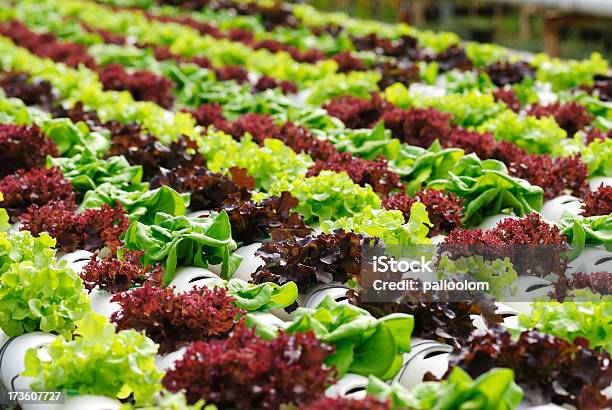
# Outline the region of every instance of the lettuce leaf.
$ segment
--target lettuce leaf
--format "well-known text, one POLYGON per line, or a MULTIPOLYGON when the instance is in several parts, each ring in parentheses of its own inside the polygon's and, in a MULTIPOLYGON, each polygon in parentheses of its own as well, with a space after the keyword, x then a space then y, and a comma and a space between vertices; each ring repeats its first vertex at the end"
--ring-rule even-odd
POLYGON ((566 131, 561 128, 552 117, 544 117, 539 119, 532 116, 521 116, 509 110, 503 112, 498 116, 484 123, 477 129, 481 132, 491 132, 497 140, 503 140, 512 142, 524 149, 529 153, 536 154, 546 153, 561 154, 562 143, 567 137, 566 131))
POLYGON ((514 373, 512 369, 496 368, 488 371, 474 380, 462 368, 454 367, 447 378, 438 382, 424 382, 409 390, 398 383, 388 384, 370 375, 366 393, 382 400, 390 400, 392 410, 410 408, 428 410, 446 410, 467 409, 490 410, 512 410, 517 408, 523 399, 523 391, 514 381, 514 373))
POLYGON ((333 221, 345 217, 353 216, 369 206, 374 209, 380 209, 381 205, 380 199, 369 185, 362 187, 354 183, 346 173, 337 173, 330 171, 322 171, 319 175, 307 178, 291 180, 284 178, 275 182, 268 190, 268 195, 279 195, 284 191, 288 191, 301 203, 294 209, 303 216, 306 222, 314 222, 333 221))
POLYGON ((242 257, 230 253, 238 247, 231 237, 231 227, 228 216, 224 210, 219 213, 214 212, 205 218, 190 218, 183 216, 174 216, 161 212, 157 212, 151 226, 140 222, 133 222, 124 235, 125 250, 144 250, 143 263, 148 264, 162 263, 165 269, 163 278, 164 284, 170 283, 174 276, 177 266, 193 266, 206 268, 210 265, 221 264, 221 276, 229 279, 238 266, 242 257))
POLYGON ((99 157, 110 149, 110 139, 97 132, 90 131, 86 124, 82 122, 75 124, 70 120, 66 118, 59 118, 46 121, 41 125, 41 129, 45 135, 56 143, 60 155, 67 157, 73 156, 79 153, 86 152, 93 157, 99 157))
POLYGON ((578 60, 561 60, 556 58, 552 58, 545 54, 539 54, 533 59, 532 63, 537 69, 537 80, 546 83, 551 83, 554 92, 556 92, 578 87, 582 85, 592 85, 594 76, 598 74, 607 75, 609 69, 608 62, 598 53, 592 53, 590 59, 578 60))
POLYGON ((66 390, 73 395, 98 395, 121 399, 133 396, 137 406, 152 404, 156 394, 162 390, 161 381, 163 374, 157 370, 154 359, 157 352, 157 345, 143 334, 131 329, 117 332, 115 328, 105 317, 91 312, 78 321, 75 339, 60 337, 41 349, 33 348, 26 352, 24 376, 34 377, 31 386, 35 390, 66 390))
POLYGON ((2 275, 0 275, 0 327, 7 335, 14 337, 33 331, 54 332, 69 335, 75 327, 75 321, 82 317, 90 308, 90 302, 80 278, 76 273, 64 265, 57 266, 54 258, 45 266, 39 266, 31 260, 13 263, 4 266, 2 275))
POLYGON ((77 191, 84 192, 95 189, 104 183, 108 183, 119 189, 129 191, 140 191, 148 189, 148 184, 142 182, 143 170, 141 165, 132 166, 123 156, 115 156, 104 159, 98 159, 89 154, 85 151, 70 158, 65 157, 53 158, 49 157, 46 164, 50 167, 58 167, 77 191))
POLYGON ((337 96, 351 95, 356 97, 365 98, 369 98, 370 94, 379 89, 377 84, 382 78, 380 73, 372 71, 352 71, 348 73, 339 73, 333 76, 327 76, 311 84, 309 88, 310 92, 306 101, 310 104, 320 105, 337 96))
POLYGON ((145 224, 153 224, 157 213, 161 212, 175 216, 185 215, 189 204, 189 194, 180 194, 168 186, 163 186, 154 190, 144 191, 127 191, 120 189, 108 182, 99 185, 95 190, 86 192, 82 203, 80 206, 80 210, 87 209, 98 208, 105 204, 113 205, 117 203, 121 204, 127 212, 130 221, 139 221, 145 224))
POLYGON ((484 43, 470 41, 465 43, 465 50, 468 57, 475 67, 482 68, 490 64, 506 59, 508 55, 509 50, 496 44, 484 43))
POLYGON ((267 311, 271 309, 285 308, 292 305, 295 301, 298 295, 298 290, 297 285, 293 282, 288 282, 281 286, 271 282, 268 282, 257 285, 247 282, 237 278, 233 278, 226 282, 227 294, 235 299, 234 304, 239 307, 249 312, 256 311, 267 311))
POLYGON ((439 98, 432 98, 424 100, 421 105, 435 108, 442 112, 449 113, 453 115, 451 122, 456 125, 459 125, 467 128, 479 126, 487 121, 495 118, 507 109, 504 104, 496 102, 492 94, 483 94, 478 91, 473 91, 466 94, 449 94, 439 98))
POLYGON ((257 187, 268 190, 279 177, 292 178, 303 177, 313 162, 309 155, 296 153, 279 140, 270 138, 265 139, 262 147, 255 143, 249 135, 242 138, 240 142, 235 141, 232 137, 224 133, 211 131, 205 136, 201 137, 198 141, 202 155, 207 159, 207 168, 214 172, 227 173, 231 167, 245 168, 250 176, 255 178, 257 187))
POLYGON ((341 229, 380 238, 388 245, 405 245, 430 244, 431 242, 427 237, 431 225, 426 208, 422 203, 417 202, 412 205, 410 213, 410 220, 405 222, 404 217, 401 211, 380 209, 373 209, 369 206, 360 212, 350 217, 344 217, 339 219, 334 222, 330 221, 324 221, 321 226, 322 230, 327 234, 337 229, 341 229))
POLYGON ((596 139, 581 150, 581 159, 586 163, 590 177, 599 176, 603 176, 612 177, 612 139, 608 138, 604 140, 596 139))
POLYGON ((485 282, 489 284, 489 288, 487 293, 499 300, 503 299, 503 295, 507 289, 511 295, 515 293, 515 289, 511 284, 518 279, 518 275, 509 259, 505 258, 504 260, 498 259, 492 261, 483 259, 485 258, 479 255, 467 257, 462 257, 452 261, 447 255, 443 255, 440 260, 438 266, 438 277, 444 279, 448 278, 452 279, 458 275, 465 275, 477 282, 485 282))
POLYGON ((566 235, 575 253, 583 249, 586 245, 591 246, 604 245, 607 250, 612 251, 612 214, 601 216, 584 217, 579 215, 575 215, 565 212, 562 216, 559 222, 559 226, 562 234, 566 235))
POLYGON ((348 152, 356 156, 369 160, 373 160, 380 156, 388 160, 393 160, 397 159, 400 149, 401 144, 399 140, 391 137, 391 131, 384 128, 384 122, 380 121, 373 129, 339 129, 327 131, 322 133, 323 137, 332 142, 338 151, 343 152, 348 152))
POLYGON ((475 226, 486 216, 492 215, 511 210, 518 216, 541 209, 543 201, 543 191, 541 187, 531 185, 527 181, 508 175, 506 166, 498 160, 487 160, 481 161, 474 153, 461 158, 449 173, 448 177, 429 182, 428 187, 452 192, 466 200, 465 219, 465 224, 475 226))
POLYGON ((28 231, 7 232, 0 232, 0 274, 6 272, 12 264, 26 261, 31 262, 37 267, 43 268, 53 264, 55 260, 56 250, 56 240, 45 232, 36 237, 28 231))
POLYGON ((588 302, 584 301, 576 302, 536 302, 532 304, 532 309, 530 315, 522 314, 518 317, 521 330, 536 328, 542 332, 560 337, 571 342, 577 337, 585 337, 589 342, 589 347, 593 349, 600 347, 608 351, 612 350, 612 306, 612 302, 588 302))
POLYGON ((449 171, 453 169, 458 160, 464 156, 464 150, 457 148, 450 148, 442 149, 437 139, 427 150, 420 147, 403 144, 401 146, 398 159, 391 163, 392 169, 399 174, 406 183, 406 189, 409 194, 413 194, 418 191, 425 185, 430 182, 437 179, 443 179, 448 177, 449 171))
MULTIPOLYGON (((11 225, 9 221, 9 217, 8 213, 5 208, 0 208, 0 232, 4 232, 10 229, 11 225)), ((4 199, 2 192, 0 192, 0 201, 1 203, 4 199)))
POLYGON ((366 311, 349 304, 337 303, 327 296, 315 309, 299 308, 293 313, 293 321, 286 329, 287 333, 304 332, 311 331, 324 342, 335 346, 336 351, 325 360, 328 365, 334 365, 341 376, 348 372, 364 375, 374 375, 385 380, 390 379, 399 371, 403 362, 402 354, 410 351, 410 337, 414 324, 413 316, 399 313, 389 315, 379 319, 375 319, 366 311))

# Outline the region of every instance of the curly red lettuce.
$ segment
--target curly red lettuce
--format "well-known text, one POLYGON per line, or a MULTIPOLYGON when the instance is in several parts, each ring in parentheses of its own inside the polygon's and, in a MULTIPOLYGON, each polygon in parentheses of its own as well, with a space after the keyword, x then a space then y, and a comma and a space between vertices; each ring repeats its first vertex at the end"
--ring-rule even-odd
POLYGON ((395 193, 384 199, 382 204, 383 208, 391 210, 395 209, 401 211, 406 221, 410 220, 410 212, 412 205, 416 202, 420 202, 425 205, 430 221, 433 225, 430 229, 428 236, 432 237, 441 234, 446 234, 457 228, 462 226, 462 220, 464 216, 463 207, 464 203, 463 199, 457 197, 455 194, 432 189, 425 189, 418 191, 412 198, 405 193, 395 193))
POLYGON ((4 177, 15 172, 20 169, 28 170, 32 168, 39 168, 45 165, 47 156, 59 156, 56 145, 51 139, 47 139, 40 129, 36 126, 4 124, 0 124, 0 177, 4 177))
POLYGON ((327 103, 322 107, 328 112, 328 114, 341 120, 348 128, 357 129, 367 128, 372 126, 377 123, 387 108, 387 102, 378 94, 373 94, 370 100, 351 96, 336 97, 327 103))
POLYGON ((159 265, 148 266, 142 265, 139 261, 141 252, 131 252, 127 251, 122 255, 122 259, 111 257, 101 258, 97 253, 93 255, 89 262, 81 271, 80 276, 83 281, 84 287, 90 292, 95 289, 103 290, 113 294, 127 291, 132 288, 142 286, 147 282, 154 286, 161 286, 162 282, 163 268, 159 265))
POLYGON ((306 226, 302 217, 297 213, 290 210, 298 205, 298 201, 288 192, 282 192, 280 196, 273 196, 265 199, 259 203, 251 200, 242 200, 234 201, 230 198, 227 203, 223 206, 229 217, 233 239, 245 246, 266 239, 271 235, 276 240, 292 237, 306 237, 313 231, 306 226))
POLYGON ((49 81, 32 78, 27 74, 20 72, 8 72, 0 74, 0 87, 4 90, 6 97, 16 98, 21 99, 27 106, 37 106, 46 111, 50 111, 52 107, 60 97, 49 81))
POLYGON ((157 175, 152 181, 151 188, 156 188, 160 186, 170 186, 178 192, 190 194, 190 210, 195 211, 209 209, 215 209, 221 207, 226 200, 230 199, 236 195, 240 197, 249 197, 248 188, 253 188, 253 185, 247 187, 242 186, 233 179, 228 176, 219 173, 215 173, 201 166, 184 167, 180 166, 171 170, 157 175))
POLYGON ((105 204, 100 208, 86 210, 79 214, 75 213, 76 207, 73 203, 54 200, 40 207, 34 204, 20 217, 22 230, 27 230, 36 235, 46 231, 52 237, 56 239, 58 248, 65 252, 73 252, 78 249, 93 251, 107 247, 114 254, 123 243, 120 238, 127 229, 129 224, 125 210, 118 204, 113 207, 105 204))
POLYGON ((581 215, 586 217, 612 214, 612 186, 607 186, 602 183, 596 191, 588 191, 583 199, 582 210, 581 215))
POLYGON ((338 231, 328 234, 322 234, 300 238, 293 237, 282 240, 274 240, 266 242, 257 250, 256 255, 262 258, 265 263, 252 275, 254 283, 272 282, 282 285, 291 281, 296 283, 301 294, 305 293, 310 286, 320 283, 325 284, 334 282, 345 283, 352 278, 357 278, 361 275, 362 261, 362 247, 367 245, 374 249, 382 250, 384 246, 379 239, 370 238, 350 232, 338 231))
POLYGON ((498 87, 520 83, 526 78, 535 78, 535 70, 529 63, 522 61, 515 62, 503 61, 490 64, 483 69, 489 76, 492 82, 498 87))
POLYGON ((374 288, 359 292, 351 290, 346 293, 351 303, 368 311, 375 317, 380 318, 395 313, 411 314, 414 318, 414 328, 411 336, 431 339, 450 344, 457 348, 468 344, 471 336, 477 328, 474 323, 474 316, 480 316, 487 325, 491 325, 502 322, 502 316, 496 313, 497 307, 492 296, 482 293, 441 291, 423 292, 421 285, 419 290, 402 292, 392 301, 378 302, 382 298, 370 295, 363 297, 374 288))
POLYGON ((540 215, 534 212, 520 219, 507 218, 499 222, 494 228, 486 230, 477 229, 473 230, 455 229, 446 237, 441 247, 441 251, 448 251, 453 259, 460 257, 466 257, 480 255, 490 260, 509 258, 514 268, 519 275, 545 276, 552 273, 559 275, 565 271, 565 263, 561 253, 568 250, 567 238, 562 234, 557 226, 545 222, 540 215))
POLYGON ((583 130, 587 125, 591 123, 592 119, 586 107, 576 102, 572 102, 565 104, 561 104, 557 102, 547 105, 542 105, 536 104, 532 106, 527 114, 540 118, 549 116, 553 117, 559 126, 566 131, 568 136, 571 137, 578 131, 583 130))
POLYGON ((508 108, 517 113, 521 110, 522 104, 516 93, 513 89, 509 88, 508 89, 504 88, 499 88, 495 90, 494 89, 493 94, 495 102, 500 102, 506 105, 508 108))
POLYGON ((609 407, 612 403, 602 392, 612 381, 612 371, 610 354, 606 351, 597 351, 588 349, 588 340, 580 337, 576 338, 573 343, 535 330, 523 331, 516 340, 506 331, 501 328, 494 328, 483 335, 474 337, 469 345, 451 354, 449 370, 454 367, 460 367, 473 377, 477 377, 496 367, 506 367, 514 370, 516 382, 524 389, 526 399, 535 405, 550 403, 572 405, 583 410, 595 410, 609 407))
POLYGON ((118 64, 110 64, 101 69, 99 76, 105 90, 127 91, 138 101, 152 101, 164 108, 170 109, 174 103, 174 96, 172 92, 175 84, 169 79, 146 70, 139 70, 131 73, 126 71, 124 67, 118 64))
POLYGON ((25 25, 19 21, 15 20, 0 22, 0 34, 11 39, 16 45, 26 48, 32 53, 40 57, 49 58, 54 61, 66 64, 71 67, 76 67, 83 65, 91 69, 96 69, 96 64, 94 58, 88 54, 86 47, 79 44, 58 40, 55 34, 49 33, 39 34, 32 31, 25 25))
POLYGON ((11 218, 11 222, 17 222, 20 216, 32 205, 43 206, 54 200, 66 202, 70 204, 75 204, 75 193, 72 186, 68 180, 64 178, 62 172, 57 168, 53 167, 48 169, 42 168, 34 168, 28 171, 21 169, 14 173, 5 177, 0 180, 0 190, 3 194, 4 198, 0 203, 0 207, 6 209, 11 218))
POLYGON ((205 160, 197 151, 198 147, 195 142, 184 137, 180 137, 177 141, 173 142, 168 146, 161 144, 154 135, 130 132, 113 135, 111 142, 111 147, 108 156, 118 156, 123 155, 131 165, 141 165, 143 168, 143 175, 147 180, 158 174, 162 168, 171 170, 180 166, 186 167, 201 166, 205 165, 205 160))
POLYGON ((182 359, 176 362, 175 367, 167 373, 163 380, 163 385, 172 392, 184 391, 189 403, 193 404, 202 399, 221 408, 254 409, 279 409, 284 405, 305 406, 322 396, 327 386, 334 382, 334 372, 323 363, 325 359, 334 349, 322 343, 311 333, 299 333, 288 335, 281 331, 276 339, 264 340, 245 326, 239 326, 228 339, 211 341, 207 343, 199 341, 192 344, 187 350, 182 359))
POLYGON ((605 296, 612 295, 612 272, 601 271, 588 273, 580 272, 576 272, 569 276, 561 275, 553 284, 554 288, 549 294, 550 298, 561 302, 570 297, 572 292, 578 290, 588 290, 597 295, 605 296))
POLYGON ((121 304, 121 309, 111 315, 111 321, 116 324, 118 330, 133 329, 144 332, 147 336, 160 345, 159 350, 161 354, 172 352, 194 341, 225 337, 233 330, 237 323, 237 317, 245 313, 233 304, 234 299, 226 295, 226 290, 222 288, 195 288, 182 293, 176 293, 173 287, 163 288, 154 286, 147 282, 141 287, 133 289, 127 292, 115 294, 112 301, 121 304))

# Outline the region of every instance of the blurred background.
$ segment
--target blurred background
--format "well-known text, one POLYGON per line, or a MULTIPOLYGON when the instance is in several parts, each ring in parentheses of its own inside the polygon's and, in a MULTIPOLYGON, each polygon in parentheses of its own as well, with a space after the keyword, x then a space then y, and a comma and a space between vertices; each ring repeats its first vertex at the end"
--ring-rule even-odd
POLYGON ((391 22, 405 21, 419 28, 454 31, 463 38, 483 42, 494 42, 511 48, 533 52, 545 51, 552 55, 567 58, 587 58, 593 50, 601 52, 608 60, 612 60, 612 0, 304 0, 308 3, 322 10, 346 12, 355 17, 368 18, 391 22))

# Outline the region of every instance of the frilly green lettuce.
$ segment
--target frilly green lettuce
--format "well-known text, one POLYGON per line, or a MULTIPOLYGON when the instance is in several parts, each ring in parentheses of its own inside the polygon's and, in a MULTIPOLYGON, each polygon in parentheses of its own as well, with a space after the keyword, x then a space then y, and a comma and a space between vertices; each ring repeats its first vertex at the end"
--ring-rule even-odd
POLYGON ((560 337, 571 342, 577 337, 584 337, 589 340, 589 344, 592 349, 600 347, 608 351, 612 350, 612 307, 612 302, 571 302, 567 301, 561 302, 552 301, 550 302, 535 302, 529 315, 523 314, 519 315, 519 324, 521 329, 529 329, 536 328, 542 332, 560 337))
POLYGON ((337 173, 330 171, 322 171, 319 175, 307 178, 290 180, 286 178, 282 178, 271 185, 268 191, 268 195, 278 195, 284 191, 288 191, 299 200, 299 205, 294 209, 302 215, 307 222, 314 222, 333 221, 345 217, 350 217, 360 212, 369 206, 374 209, 381 209, 381 200, 369 185, 362 187, 354 183, 346 173, 337 173))
POLYGON ((37 266, 33 261, 26 261, 10 264, 0 277, 0 327, 8 335, 12 337, 33 331, 56 332, 63 334, 69 334, 74 328, 74 322, 83 316, 90 308, 90 302, 80 278, 75 272, 63 265, 56 266, 56 261, 52 260, 50 264, 43 266, 37 266))
POLYGON ((609 69, 608 62, 598 53, 592 53, 590 59, 578 60, 561 60, 556 58, 552 58, 545 54, 539 54, 533 59, 532 63, 537 69, 537 79, 543 82, 552 84, 553 91, 557 92, 578 87, 582 85, 592 85, 594 75, 600 74, 606 75, 609 69))
POLYGON ((559 148, 561 148, 561 141, 567 138, 567 133, 556 122, 553 117, 544 117, 539 119, 532 116, 521 116, 511 111, 505 111, 497 117, 490 120, 480 126, 478 131, 485 132, 491 132, 497 140, 511 141, 528 152, 536 154, 543 153, 559 153, 559 148))
POLYGON ((431 225, 426 208, 422 203, 417 202, 412 205, 410 215, 410 220, 406 222, 403 215, 400 211, 395 210, 373 209, 368 206, 362 211, 350 217, 344 217, 334 222, 328 221, 324 221, 321 226, 322 230, 327 233, 337 229, 341 229, 380 238, 388 245, 405 245, 430 244, 431 242, 427 237, 431 225))
POLYGON ((439 278, 453 278, 457 275, 465 275, 477 282, 486 282, 489 286, 487 293, 499 300, 502 299, 505 293, 514 294, 516 288, 512 285, 514 281, 518 279, 518 275, 509 259, 486 260, 480 255, 459 258, 455 260, 451 260, 444 254, 440 259, 437 273, 439 278))
POLYGON ((143 334, 131 329, 117 332, 115 328, 105 317, 91 312, 77 322, 76 337, 72 339, 59 337, 42 349, 32 348, 26 352, 24 376, 34 377, 31 386, 34 390, 66 390, 69 394, 88 395, 98 395, 121 399, 125 399, 133 395, 136 405, 144 405, 153 404, 156 394, 162 390, 161 381, 163 374, 155 367, 155 355, 157 351, 157 345, 143 334))
POLYGON ((590 177, 599 176, 603 176, 612 177, 612 139, 608 138, 604 140, 596 139, 581 150, 581 159, 586 163, 590 177))
POLYGON ((0 232, 0 274, 5 272, 12 264, 27 261, 31 262, 37 267, 45 267, 53 264, 55 260, 56 251, 55 247, 56 243, 55 239, 45 232, 35 237, 28 231, 7 232, 0 232))
POLYGON ((280 140, 267 138, 261 147, 253 141, 249 135, 242 138, 240 142, 235 141, 232 137, 221 132, 210 132, 198 140, 200 151, 207 160, 207 167, 214 172, 228 172, 230 168, 237 167, 246 169, 248 174, 255 178, 257 187, 267 190, 272 186, 277 179, 282 177, 291 178, 303 177, 313 162, 307 154, 297 154, 280 140))

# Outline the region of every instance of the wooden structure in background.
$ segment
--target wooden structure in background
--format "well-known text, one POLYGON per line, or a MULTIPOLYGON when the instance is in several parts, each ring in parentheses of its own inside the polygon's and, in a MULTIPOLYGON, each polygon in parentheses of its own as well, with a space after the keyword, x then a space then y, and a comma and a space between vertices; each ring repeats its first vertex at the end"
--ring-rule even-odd
MULTIPOLYGON (((612 0, 471 0, 476 5, 496 4, 500 6, 495 11, 495 19, 501 11, 501 5, 508 4, 520 7, 520 35, 522 40, 532 39, 532 32, 530 18, 533 15, 539 14, 543 16, 543 22, 544 50, 551 56, 560 56, 560 29, 567 27, 574 27, 578 25, 586 25, 595 21, 609 21, 612 28, 612 0)), ((425 24, 426 7, 433 6, 439 7, 440 17, 440 23, 444 26, 452 22, 453 16, 453 0, 405 0, 400 2, 403 9, 408 11, 410 18, 408 22, 418 27, 425 24)))

